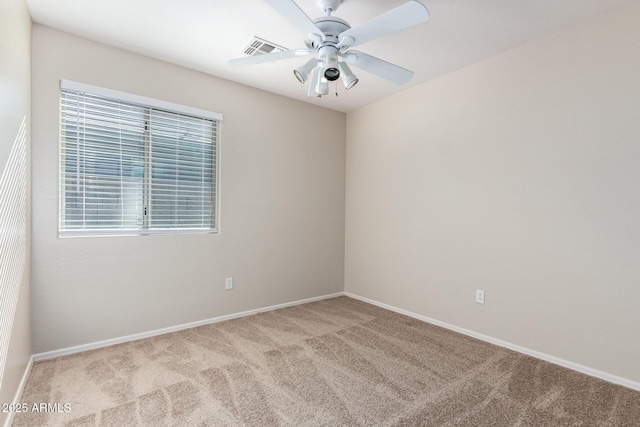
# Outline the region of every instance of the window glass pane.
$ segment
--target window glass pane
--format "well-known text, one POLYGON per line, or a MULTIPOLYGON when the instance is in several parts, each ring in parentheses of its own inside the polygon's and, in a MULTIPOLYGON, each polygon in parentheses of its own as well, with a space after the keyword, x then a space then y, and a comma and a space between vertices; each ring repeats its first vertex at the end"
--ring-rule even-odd
POLYGON ((150 143, 151 189, 150 196, 151 214, 149 220, 151 228, 212 228, 213 224, 214 151, 214 121, 153 110, 150 119, 150 143))
POLYGON ((62 185, 64 193, 61 229, 140 229, 143 225, 144 143, 144 108, 121 104, 116 101, 102 99, 83 94, 63 94, 62 107, 62 185))

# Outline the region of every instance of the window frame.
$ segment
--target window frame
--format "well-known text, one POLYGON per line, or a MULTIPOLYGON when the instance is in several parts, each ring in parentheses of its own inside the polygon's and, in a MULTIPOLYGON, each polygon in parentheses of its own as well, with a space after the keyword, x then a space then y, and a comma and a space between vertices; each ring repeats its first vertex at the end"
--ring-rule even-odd
MULTIPOLYGON (((128 229, 113 228, 109 229, 63 229, 63 218, 65 189, 62 178, 64 165, 63 153, 64 143, 62 128, 59 129, 58 158, 58 236, 62 238, 73 237, 109 237, 151 235, 184 234, 219 234, 220 202, 220 164, 221 126, 223 114, 152 98, 86 84, 67 80, 60 80, 60 109, 59 126, 62 127, 62 92, 66 91, 90 94, 112 99, 129 104, 133 104, 146 109, 146 114, 152 109, 162 110, 167 112, 181 114, 215 121, 215 137, 213 151, 215 155, 212 161, 213 174, 212 199, 212 228, 150 228, 128 229)), ((150 177, 151 171, 145 166, 143 184, 144 188, 143 199, 146 204, 149 195, 146 189, 152 185, 150 177)), ((145 165, 147 164, 149 131, 145 128, 145 151, 144 155, 145 165)), ((143 219, 144 227, 149 227, 148 217, 143 219)))

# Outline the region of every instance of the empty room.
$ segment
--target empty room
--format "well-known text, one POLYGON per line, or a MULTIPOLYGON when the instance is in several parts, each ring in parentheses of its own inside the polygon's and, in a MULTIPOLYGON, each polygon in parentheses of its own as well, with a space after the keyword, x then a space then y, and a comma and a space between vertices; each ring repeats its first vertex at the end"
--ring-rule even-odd
POLYGON ((0 0, 0 426, 640 426, 640 2, 633 0, 127 0, 0 0))

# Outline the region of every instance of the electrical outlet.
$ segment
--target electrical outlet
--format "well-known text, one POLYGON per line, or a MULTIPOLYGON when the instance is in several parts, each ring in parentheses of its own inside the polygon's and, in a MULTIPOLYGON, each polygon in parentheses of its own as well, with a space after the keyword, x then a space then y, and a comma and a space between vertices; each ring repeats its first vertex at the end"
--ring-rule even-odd
POLYGON ((484 304, 485 301, 485 297, 484 290, 476 290, 475 295, 475 302, 480 304, 484 304))
POLYGON ((225 289, 227 290, 229 290, 233 289, 233 278, 231 277, 229 277, 225 279, 225 289))

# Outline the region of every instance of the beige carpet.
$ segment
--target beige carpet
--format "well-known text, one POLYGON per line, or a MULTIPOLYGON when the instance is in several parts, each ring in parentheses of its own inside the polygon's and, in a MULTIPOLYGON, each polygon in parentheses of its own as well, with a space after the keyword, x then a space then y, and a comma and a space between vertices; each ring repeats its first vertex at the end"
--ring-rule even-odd
POLYGON ((32 412, 16 414, 14 426, 68 425, 73 426, 209 426, 226 425, 269 426, 273 425, 304 426, 640 426, 640 392, 636 392, 345 297, 341 297, 270 312, 36 363, 26 386, 22 403, 59 403, 58 412, 32 412))

